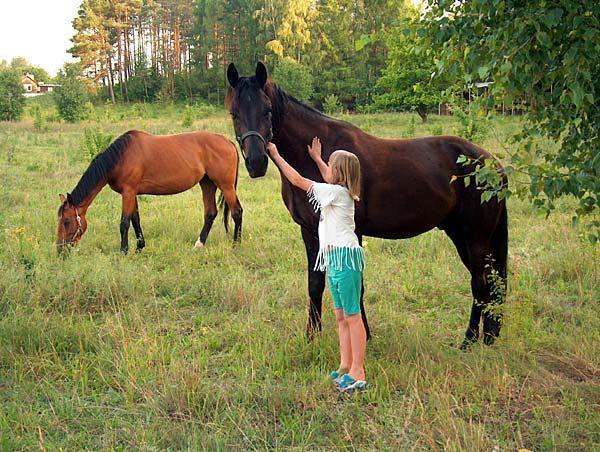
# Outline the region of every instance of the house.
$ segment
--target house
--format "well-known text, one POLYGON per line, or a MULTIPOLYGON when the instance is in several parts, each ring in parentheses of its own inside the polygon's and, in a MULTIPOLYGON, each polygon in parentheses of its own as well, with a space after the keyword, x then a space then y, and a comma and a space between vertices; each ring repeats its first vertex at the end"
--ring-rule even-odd
POLYGON ((40 81, 39 88, 39 93, 43 94, 53 92, 56 88, 62 86, 58 84, 45 83, 41 82, 40 81))
POLYGON ((38 95, 52 92, 61 85, 50 83, 36 82, 33 74, 27 73, 22 77, 21 82, 23 86, 25 93, 25 97, 33 97, 38 95))
POLYGON ((39 91, 39 86, 35 79, 34 75, 32 74, 26 73, 22 78, 21 82, 23 86, 24 90, 26 94, 38 93, 39 91))

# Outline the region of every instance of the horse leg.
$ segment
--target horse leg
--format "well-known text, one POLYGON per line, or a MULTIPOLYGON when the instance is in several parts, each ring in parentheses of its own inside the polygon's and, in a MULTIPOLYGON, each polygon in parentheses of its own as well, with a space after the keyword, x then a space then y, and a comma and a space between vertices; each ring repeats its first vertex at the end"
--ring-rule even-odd
POLYGON ((131 219, 135 210, 136 200, 136 194, 131 191, 122 191, 122 213, 120 226, 121 240, 121 252, 126 253, 128 252, 128 235, 130 224, 131 219))
POLYGON ((207 240, 208 235, 212 227, 214 221, 217 215, 216 194, 217 186, 205 175, 199 182, 202 191, 204 211, 204 224, 200 233, 199 237, 194 246, 194 249, 203 247, 207 240))
MULTIPOLYGON (((475 294, 475 280, 472 272, 468 247, 461 231, 461 228, 456 225, 451 225, 445 229, 446 234, 450 237, 458 252, 462 262, 472 275, 471 282, 472 293, 475 294)), ((460 348, 464 350, 468 348, 472 344, 478 341, 479 335, 479 327, 481 316, 481 304, 474 299, 470 316, 469 324, 465 334, 465 338, 460 348)))
POLYGON ((141 251, 145 246, 145 241, 142 230, 140 221, 138 201, 136 196, 135 203, 135 209, 132 215, 131 220, 137 240, 136 251, 141 251))
MULTIPOLYGON (((368 324, 365 307, 364 306, 364 294, 365 290, 364 283, 364 274, 361 281, 361 292, 360 303, 361 315, 366 333, 366 337, 368 341, 371 338, 369 325, 368 324)), ((360 244, 362 247, 362 235, 357 235, 360 244)))
POLYGON ((231 215, 235 225, 234 230, 234 244, 241 242, 242 222, 243 210, 238 198, 234 187, 222 188, 223 195, 228 206, 231 212, 231 215))
MULTIPOLYGON (((496 315, 492 310, 494 304, 493 301, 492 286, 493 282, 491 278, 492 270, 490 259, 492 255, 489 245, 487 243, 483 244, 474 243, 469 245, 469 253, 471 264, 471 272, 472 276, 471 285, 474 298, 472 312, 472 318, 469 326, 471 329, 474 325, 473 311, 476 311, 477 319, 477 329, 479 329, 479 319, 482 313, 484 318, 484 344, 489 345, 494 342, 494 337, 489 334, 491 325, 490 320, 493 324, 500 323, 496 319, 496 315)), ((469 338, 466 336, 465 341, 469 338)))
MULTIPOLYGON (((504 202, 501 206, 501 211, 500 216, 491 239, 491 247, 493 251, 493 261, 486 263, 494 269, 491 271, 492 277, 489 283, 492 290, 490 308, 500 305, 504 302, 506 295, 507 265, 508 241, 508 218, 506 206, 504 202)), ((494 312, 494 309, 488 309, 483 312, 484 318, 483 322, 484 342, 487 345, 491 345, 500 333, 502 322, 502 312, 494 312)))
POLYGON ((314 335, 322 330, 322 298, 325 287, 325 273, 321 271, 315 271, 314 268, 319 249, 319 245, 318 236, 302 226, 301 231, 306 250, 308 265, 308 289, 310 301, 309 308, 309 315, 307 327, 307 335, 310 341, 314 335))

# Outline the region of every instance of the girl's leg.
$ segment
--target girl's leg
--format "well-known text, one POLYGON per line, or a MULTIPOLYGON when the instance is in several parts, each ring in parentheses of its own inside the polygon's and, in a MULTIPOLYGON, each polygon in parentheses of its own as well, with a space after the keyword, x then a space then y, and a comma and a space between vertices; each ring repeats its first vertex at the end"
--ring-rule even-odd
POLYGON ((360 314, 345 316, 345 319, 348 326, 351 346, 352 364, 349 371, 349 375, 356 380, 365 380, 364 360, 366 349, 366 331, 360 314))
POLYGON ((340 365, 338 369, 348 371, 352 367, 353 359, 351 344, 350 329, 342 309, 335 309, 335 314, 338 325, 338 329, 340 352, 340 365))

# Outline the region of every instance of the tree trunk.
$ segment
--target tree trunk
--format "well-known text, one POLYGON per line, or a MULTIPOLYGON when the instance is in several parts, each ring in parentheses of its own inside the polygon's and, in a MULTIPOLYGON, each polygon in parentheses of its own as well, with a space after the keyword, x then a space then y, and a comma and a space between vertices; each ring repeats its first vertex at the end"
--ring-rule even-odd
POLYGON ((121 35, 122 34, 120 29, 117 34, 117 57, 118 75, 119 87, 122 99, 125 99, 125 94, 124 90, 123 77, 122 49, 121 35))
POLYGON ((108 55, 107 58, 107 66, 108 86, 109 93, 112 104, 115 104, 114 87, 114 76, 112 67, 112 63, 110 55, 108 55))

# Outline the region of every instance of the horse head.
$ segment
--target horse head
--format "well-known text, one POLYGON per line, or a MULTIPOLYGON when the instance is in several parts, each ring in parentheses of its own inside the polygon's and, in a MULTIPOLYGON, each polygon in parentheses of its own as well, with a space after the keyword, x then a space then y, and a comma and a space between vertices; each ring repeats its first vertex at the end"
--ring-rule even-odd
POLYGON ((227 98, 227 107, 232 117, 236 136, 250 177, 254 178, 264 176, 268 166, 268 159, 266 147, 273 136, 272 112, 273 108, 269 97, 265 92, 268 76, 266 67, 260 61, 256 67, 255 75, 250 77, 240 77, 234 63, 230 64, 227 71, 227 76, 230 87, 227 98))
POLYGON ((67 245, 75 245, 81 238, 87 228, 87 222, 85 216, 85 209, 78 208, 74 203, 70 193, 66 196, 59 194, 62 203, 58 211, 57 245, 58 254, 62 253, 67 245))

